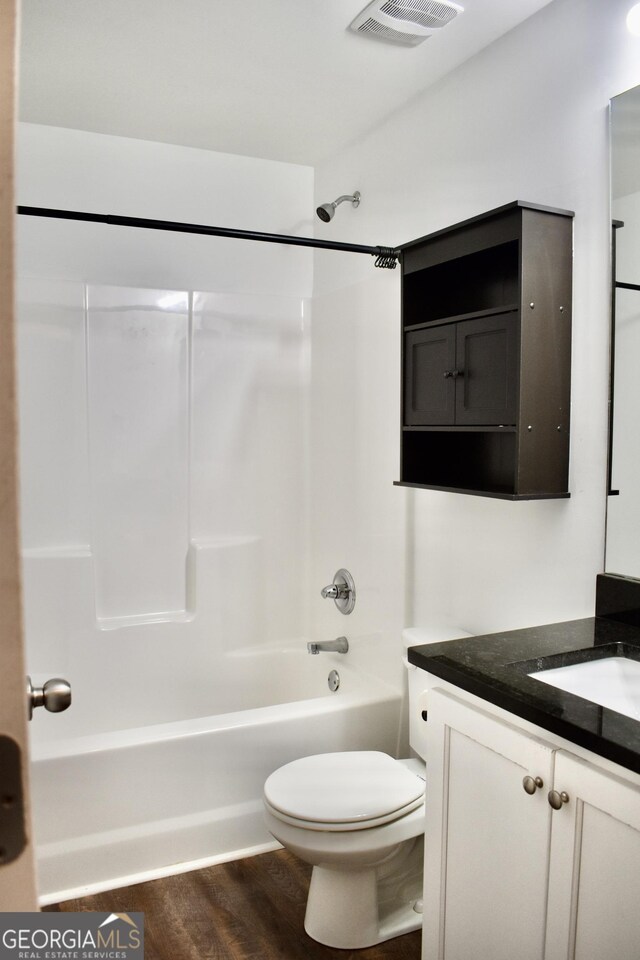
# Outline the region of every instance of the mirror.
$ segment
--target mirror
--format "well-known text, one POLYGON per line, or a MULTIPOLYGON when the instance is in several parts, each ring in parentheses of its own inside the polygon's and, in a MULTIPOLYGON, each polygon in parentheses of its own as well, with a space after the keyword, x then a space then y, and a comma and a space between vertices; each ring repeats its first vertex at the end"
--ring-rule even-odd
POLYGON ((612 494, 608 500, 605 570, 609 573, 620 574, 640 579, 640 425, 637 418, 640 407, 640 86, 613 98, 611 102, 611 175, 613 232, 613 340, 612 371, 613 375, 610 483, 612 494))

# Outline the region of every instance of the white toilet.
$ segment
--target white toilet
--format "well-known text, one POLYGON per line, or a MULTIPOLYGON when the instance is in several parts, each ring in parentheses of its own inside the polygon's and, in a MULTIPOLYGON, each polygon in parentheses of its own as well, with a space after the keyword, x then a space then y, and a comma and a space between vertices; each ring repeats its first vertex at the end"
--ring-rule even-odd
MULTIPOLYGON (((367 947, 421 927, 423 859, 425 764, 425 721, 413 708, 425 686, 424 673, 407 664, 409 671, 410 745, 419 758, 396 760, 386 754, 374 751, 337 752, 306 757, 282 766, 267 779, 264 789, 265 820, 270 833, 286 848, 313 866, 305 919, 305 930, 312 938, 328 946, 346 949, 367 947)), ((402 635, 406 647, 468 635, 463 630, 407 630, 402 635)))

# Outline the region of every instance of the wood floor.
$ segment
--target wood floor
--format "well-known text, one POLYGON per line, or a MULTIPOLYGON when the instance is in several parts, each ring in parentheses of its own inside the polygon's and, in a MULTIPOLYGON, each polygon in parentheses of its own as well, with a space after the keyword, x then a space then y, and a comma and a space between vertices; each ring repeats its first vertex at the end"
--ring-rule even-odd
POLYGON ((145 960, 420 960, 420 932, 415 932, 363 950, 338 950, 320 945, 305 934, 303 924, 311 868, 283 850, 62 903, 44 909, 51 911, 145 912, 145 960))

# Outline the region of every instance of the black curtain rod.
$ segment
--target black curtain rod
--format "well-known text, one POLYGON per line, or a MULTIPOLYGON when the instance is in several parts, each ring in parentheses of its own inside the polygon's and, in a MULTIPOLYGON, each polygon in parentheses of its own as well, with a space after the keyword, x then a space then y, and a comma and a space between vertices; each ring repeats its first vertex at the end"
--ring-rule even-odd
POLYGON ((640 284, 624 283, 626 282, 616 281, 615 286, 616 288, 623 289, 636 290, 636 291, 640 290, 640 284))
POLYGON ((103 223, 112 225, 223 237, 267 242, 368 254, 376 257, 375 267, 394 269, 400 252, 392 248, 377 246, 369 246, 325 240, 252 231, 160 220, 99 214, 28 206, 17 206, 17 213, 21 215, 70 220, 103 223))

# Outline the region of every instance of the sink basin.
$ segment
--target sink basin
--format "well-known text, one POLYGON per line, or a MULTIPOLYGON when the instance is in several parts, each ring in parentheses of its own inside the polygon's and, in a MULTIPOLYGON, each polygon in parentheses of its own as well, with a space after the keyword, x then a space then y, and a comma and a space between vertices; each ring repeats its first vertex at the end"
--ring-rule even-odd
POLYGON ((620 656, 614 656, 545 670, 528 673, 533 678, 633 718, 640 720, 640 662, 620 656))

